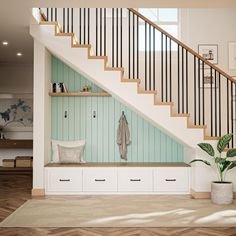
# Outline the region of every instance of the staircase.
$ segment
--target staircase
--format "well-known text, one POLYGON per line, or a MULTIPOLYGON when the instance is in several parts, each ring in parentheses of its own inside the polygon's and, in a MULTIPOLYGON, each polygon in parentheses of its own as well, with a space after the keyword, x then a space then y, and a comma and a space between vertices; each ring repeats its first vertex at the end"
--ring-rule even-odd
MULTIPOLYGON (((195 148, 198 143, 206 140, 213 143, 222 135, 229 133, 234 133, 236 113, 235 97, 236 93, 236 81, 226 73, 206 59, 133 9, 81 8, 77 9, 67 8, 48 8, 38 10, 40 25, 31 25, 30 31, 32 36, 43 44, 54 54, 74 69, 88 78, 118 99, 129 106, 159 128, 189 147, 195 148), (140 25, 144 28, 144 40, 145 50, 140 52, 140 25), (204 83, 208 80, 209 84, 204 83)), ((234 137, 228 148, 234 147, 236 141, 234 137)))

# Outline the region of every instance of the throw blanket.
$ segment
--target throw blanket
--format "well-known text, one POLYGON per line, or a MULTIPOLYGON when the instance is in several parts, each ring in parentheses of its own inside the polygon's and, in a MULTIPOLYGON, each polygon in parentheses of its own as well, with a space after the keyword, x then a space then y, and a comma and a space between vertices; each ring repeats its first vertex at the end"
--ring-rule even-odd
POLYGON ((119 150, 121 159, 127 160, 127 145, 129 145, 131 141, 130 140, 130 134, 128 126, 128 123, 124 114, 122 112, 122 114, 119 121, 119 125, 117 131, 117 143, 119 147, 119 150))

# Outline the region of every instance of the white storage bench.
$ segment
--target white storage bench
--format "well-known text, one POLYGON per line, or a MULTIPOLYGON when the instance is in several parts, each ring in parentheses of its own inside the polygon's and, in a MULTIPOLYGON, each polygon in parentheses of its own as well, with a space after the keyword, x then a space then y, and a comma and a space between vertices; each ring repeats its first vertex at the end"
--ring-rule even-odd
POLYGON ((74 164, 54 164, 52 163, 45 166, 45 191, 46 195, 64 195, 73 194, 77 195, 84 194, 190 194, 190 166, 184 163, 96 163, 74 164))

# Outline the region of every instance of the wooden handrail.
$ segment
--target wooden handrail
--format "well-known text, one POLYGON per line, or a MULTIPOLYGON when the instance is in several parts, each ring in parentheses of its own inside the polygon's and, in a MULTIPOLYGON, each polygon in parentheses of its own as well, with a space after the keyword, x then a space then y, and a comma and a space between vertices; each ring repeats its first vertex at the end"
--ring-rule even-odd
POLYGON ((222 70, 218 67, 213 64, 200 55, 195 51, 191 48, 179 40, 157 25, 144 16, 134 9, 132 8, 126 8, 130 11, 144 21, 152 26, 165 35, 173 41, 185 49, 193 55, 200 59, 202 61, 209 66, 214 69, 222 75, 236 84, 236 80, 231 76, 222 70))

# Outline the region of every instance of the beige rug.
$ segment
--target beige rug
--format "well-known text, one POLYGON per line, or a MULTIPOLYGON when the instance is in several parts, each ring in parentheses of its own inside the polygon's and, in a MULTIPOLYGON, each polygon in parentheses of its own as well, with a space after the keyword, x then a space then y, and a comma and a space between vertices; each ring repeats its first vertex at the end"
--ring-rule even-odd
POLYGON ((0 227, 227 227, 236 226, 236 202, 232 205, 225 206, 215 205, 208 200, 197 200, 184 197, 166 196, 123 196, 85 196, 74 198, 52 198, 40 200, 29 200, 1 223, 0 227))

